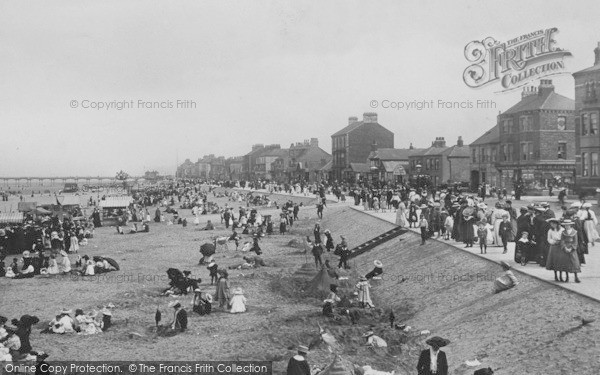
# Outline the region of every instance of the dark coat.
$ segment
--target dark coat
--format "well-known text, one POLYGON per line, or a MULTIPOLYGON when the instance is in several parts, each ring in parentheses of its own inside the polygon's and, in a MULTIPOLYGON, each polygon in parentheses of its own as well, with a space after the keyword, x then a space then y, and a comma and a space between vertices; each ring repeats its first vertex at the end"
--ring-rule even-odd
MULTIPOLYGON (((430 356, 430 349, 426 349, 421 352, 418 363, 417 368, 419 375, 431 375, 430 366, 431 357, 430 356)), ((448 375, 448 367, 447 360, 446 356, 444 352, 440 350, 437 357, 437 371, 436 375, 448 375)))
POLYGON ((309 365, 305 358, 301 356, 297 355, 289 359, 286 375, 310 375, 311 373, 309 365))

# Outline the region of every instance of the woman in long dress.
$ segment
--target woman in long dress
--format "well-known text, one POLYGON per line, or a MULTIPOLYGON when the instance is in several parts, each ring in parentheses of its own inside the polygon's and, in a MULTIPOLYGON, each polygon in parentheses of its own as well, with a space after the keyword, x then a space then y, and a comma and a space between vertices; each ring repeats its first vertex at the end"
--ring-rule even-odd
POLYGON ((367 280, 366 277, 362 276, 356 286, 356 288, 358 291, 358 301, 361 307, 371 307, 371 308, 375 307, 370 297, 370 285, 367 280))
POLYGON ((584 203, 582 206, 583 210, 579 211, 579 215, 580 219, 584 222, 584 229, 587 236, 589 242, 594 246, 596 240, 600 239, 596 226, 598 225, 598 221, 594 211, 590 210, 592 204, 588 203, 584 203))
POLYGON ((226 270, 218 270, 218 273, 220 273, 220 277, 217 283, 216 297, 215 300, 219 301, 219 307, 226 308, 230 301, 230 288, 228 278, 228 274, 226 270))
POLYGON ((550 223, 550 228, 547 234, 547 241, 549 245, 548 255, 546 261, 546 269, 554 271, 555 281, 559 281, 563 282, 562 275, 562 271, 559 278, 557 273, 560 269, 559 261, 561 258, 561 247, 562 233, 564 229, 560 225, 559 220, 555 218, 551 218, 546 221, 550 223))
POLYGON ((406 215, 406 206, 404 202, 400 202, 398 206, 398 208, 396 212, 396 217, 395 224, 401 227, 406 227, 407 222, 406 215))
POLYGON ((510 215, 507 211, 503 209, 501 203, 499 202, 495 204, 495 209, 492 215, 492 221, 494 228, 494 242, 495 246, 503 246, 502 239, 500 235, 500 225, 503 221, 504 215, 510 215))
POLYGON ((577 232, 574 227, 574 222, 570 220, 564 220, 562 224, 564 228, 561 235, 561 239, 559 243, 559 250, 554 254, 553 259, 554 271, 560 272, 560 279, 562 282, 562 272, 566 273, 565 283, 569 281, 569 273, 574 273, 575 282, 579 284, 580 280, 577 274, 581 272, 581 269, 579 259, 577 252, 578 242, 577 232))

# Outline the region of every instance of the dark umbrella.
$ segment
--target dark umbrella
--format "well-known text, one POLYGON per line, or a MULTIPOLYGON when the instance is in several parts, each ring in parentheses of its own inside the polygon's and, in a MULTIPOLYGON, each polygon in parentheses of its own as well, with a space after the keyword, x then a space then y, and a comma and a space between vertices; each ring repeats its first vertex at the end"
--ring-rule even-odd
POLYGON ((118 271, 119 270, 120 270, 119 264, 113 259, 112 258, 104 257, 103 259, 105 260, 118 271))
POLYGON ((215 245, 212 243, 204 243, 200 248, 200 252, 203 256, 208 257, 216 253, 215 245))

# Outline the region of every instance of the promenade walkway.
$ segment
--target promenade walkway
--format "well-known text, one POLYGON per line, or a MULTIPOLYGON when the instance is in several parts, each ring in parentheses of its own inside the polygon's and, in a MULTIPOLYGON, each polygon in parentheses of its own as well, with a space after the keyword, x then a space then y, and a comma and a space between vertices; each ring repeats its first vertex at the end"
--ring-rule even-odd
MULTIPOLYGON (((479 246, 475 245, 471 248, 466 248, 463 243, 452 240, 445 240, 441 239, 432 239, 429 241, 440 241, 461 250, 489 260, 498 263, 504 261, 512 265, 515 271, 520 272, 588 297, 600 302, 600 242, 593 246, 589 245, 589 254, 585 256, 586 264, 582 266, 582 271, 579 275, 581 283, 575 283, 571 273, 569 283, 555 282, 553 272, 532 263, 522 266, 514 262, 515 242, 509 243, 507 254, 502 254, 503 250, 502 247, 488 246, 487 254, 480 254, 479 246)), ((377 213, 373 211, 364 211, 362 206, 350 206, 354 209, 390 222, 395 222, 396 212, 377 213)), ((525 205, 536 199, 526 199, 516 205, 517 209, 522 205, 525 205)), ((561 211, 555 211, 559 217, 561 211)), ((418 232, 418 229, 412 228, 413 231, 418 232)))

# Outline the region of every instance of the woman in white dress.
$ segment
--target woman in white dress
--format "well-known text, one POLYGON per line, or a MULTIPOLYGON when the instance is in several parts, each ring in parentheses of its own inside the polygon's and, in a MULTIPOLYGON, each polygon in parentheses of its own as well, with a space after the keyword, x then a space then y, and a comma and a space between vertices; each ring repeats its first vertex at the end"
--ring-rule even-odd
POLYGON ((406 227, 407 225, 407 215, 406 217, 407 210, 406 206, 404 202, 400 201, 398 208, 396 212, 396 217, 395 224, 401 227, 406 227))
POLYGON ((598 225, 598 221, 594 211, 589 209, 593 206, 589 203, 584 203, 582 206, 582 210, 580 210, 578 214, 581 221, 583 221, 584 225, 583 227, 586 234, 589 242, 594 246, 596 240, 600 239, 596 226, 598 225))
POLYGON ((70 237, 70 249, 69 249, 71 253, 78 253, 79 247, 79 241, 75 234, 76 233, 72 233, 70 237))
POLYGON ((504 215, 509 215, 508 211, 504 210, 501 203, 497 202, 495 206, 495 210, 492 214, 492 221, 494 228, 494 242, 495 246, 503 246, 502 240, 499 231, 500 225, 503 221, 504 215))
POLYGON ((375 307, 370 297, 370 285, 365 277, 361 275, 360 280, 356 285, 356 289, 358 290, 358 301, 361 307, 369 307, 373 308, 375 307))

